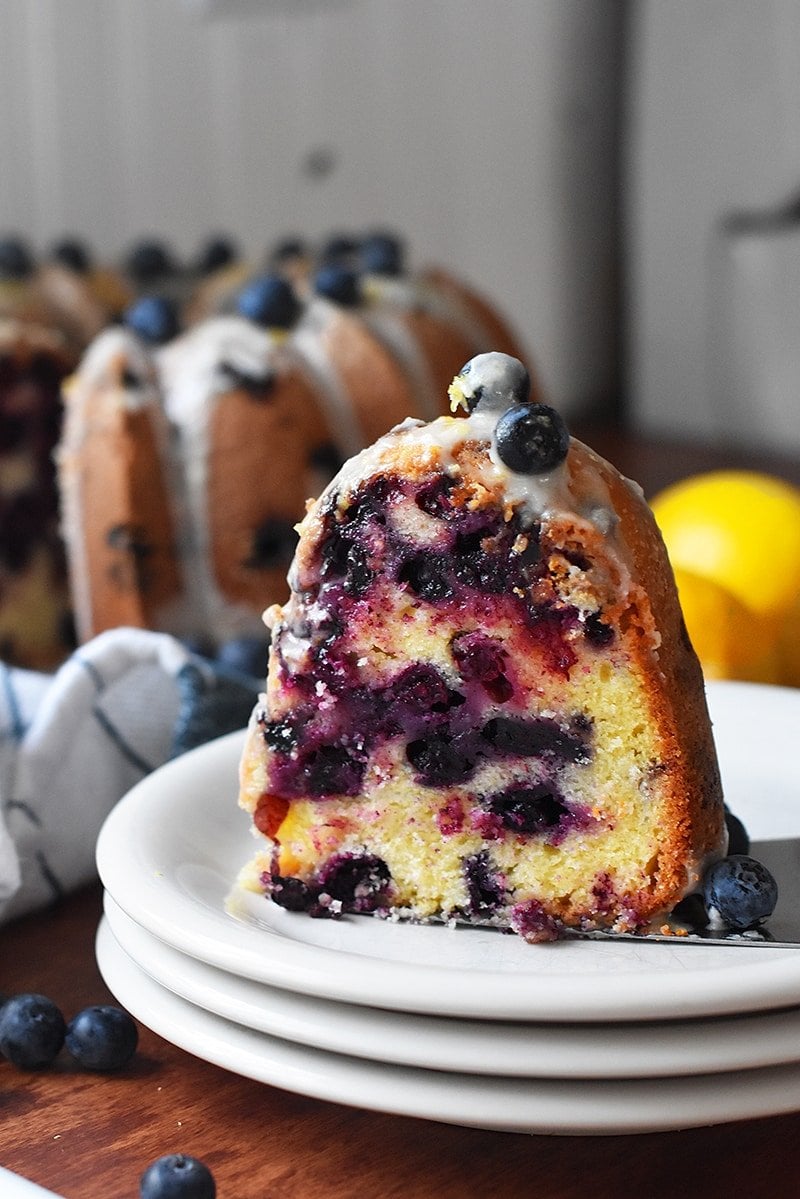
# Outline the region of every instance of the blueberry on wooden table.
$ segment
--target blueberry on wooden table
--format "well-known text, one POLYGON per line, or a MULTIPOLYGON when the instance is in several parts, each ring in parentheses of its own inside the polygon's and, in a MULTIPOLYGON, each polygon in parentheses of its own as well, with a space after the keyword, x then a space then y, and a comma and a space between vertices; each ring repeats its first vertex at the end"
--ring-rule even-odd
POLYGON ((139 1193, 141 1199, 216 1199, 216 1186, 212 1173, 204 1163, 193 1157, 182 1154, 169 1154, 158 1159, 151 1164, 141 1177, 139 1193))
POLYGON ((135 1023, 128 1013, 112 1005, 92 1005, 82 1010, 71 1020, 66 1029, 65 1044, 72 1057, 85 1069, 96 1071, 112 1071, 122 1068, 132 1057, 138 1045, 138 1031, 135 1023))
POLYGON ((22 993, 11 997, 0 1007, 0 1052, 15 1066, 21 1069, 32 1070, 49 1067, 60 1052, 65 1040, 66 1024, 60 1009, 46 996, 36 993, 22 993))

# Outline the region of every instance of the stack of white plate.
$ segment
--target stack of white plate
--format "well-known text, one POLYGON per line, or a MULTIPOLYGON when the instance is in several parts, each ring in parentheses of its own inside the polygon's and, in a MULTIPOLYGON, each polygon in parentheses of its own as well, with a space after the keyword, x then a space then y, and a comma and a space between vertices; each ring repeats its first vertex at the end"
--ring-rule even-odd
MULTIPOLYGON (((98 862, 107 904, 97 939, 98 964, 110 989, 141 1023, 198 1057, 273 1086, 364 1108, 490 1129, 538 1133, 593 1134, 667 1130, 791 1111, 800 1108, 800 949, 746 944, 724 946, 638 941, 569 941, 537 946, 485 929, 394 923, 360 916, 325 922, 287 911, 254 896, 233 917, 225 908, 237 873, 254 853, 248 817, 236 808, 237 768, 243 737, 238 733, 208 744, 150 775, 115 807, 98 840, 98 862)), ((727 798, 757 840, 800 837, 800 779, 793 748, 800 722, 800 692, 726 682, 708 687, 727 798)))

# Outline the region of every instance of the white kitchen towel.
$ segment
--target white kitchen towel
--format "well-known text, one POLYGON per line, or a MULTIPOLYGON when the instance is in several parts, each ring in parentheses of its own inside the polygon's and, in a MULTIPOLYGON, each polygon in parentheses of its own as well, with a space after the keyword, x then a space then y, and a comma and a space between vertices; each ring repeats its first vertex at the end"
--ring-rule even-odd
POLYGON ((101 825, 112 807, 135 783, 169 759, 208 740, 245 726, 259 689, 259 683, 191 653, 181 642, 166 634, 123 628, 105 632, 77 650, 53 676, 17 669, 0 662, 0 922, 43 907, 96 877, 95 844, 101 825))

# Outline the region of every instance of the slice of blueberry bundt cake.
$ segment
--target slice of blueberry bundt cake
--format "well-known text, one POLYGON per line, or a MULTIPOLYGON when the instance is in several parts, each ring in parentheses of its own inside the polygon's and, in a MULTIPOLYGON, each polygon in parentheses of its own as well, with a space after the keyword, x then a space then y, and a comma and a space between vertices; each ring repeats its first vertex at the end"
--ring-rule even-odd
POLYGON ((494 924, 534 941, 555 939, 569 928, 643 931, 696 888, 706 864, 725 852, 723 803, 701 672, 685 631, 662 540, 640 490, 568 433, 553 409, 528 402, 528 376, 520 361, 495 352, 473 358, 450 388, 469 416, 403 424, 347 463, 301 523, 288 603, 266 613, 272 636, 267 691, 254 710, 242 761, 240 801, 267 844, 239 881, 287 908, 322 915, 357 912, 494 924))

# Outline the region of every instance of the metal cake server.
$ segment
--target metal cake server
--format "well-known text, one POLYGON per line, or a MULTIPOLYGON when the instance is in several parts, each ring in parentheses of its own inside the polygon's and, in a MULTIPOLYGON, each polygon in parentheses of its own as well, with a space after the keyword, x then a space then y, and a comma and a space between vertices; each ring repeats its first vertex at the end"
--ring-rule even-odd
MULTIPOLYGON (((759 928, 738 933, 693 924, 685 919, 671 919, 663 923, 669 932, 654 931, 643 934, 628 934, 599 931, 578 934, 582 939, 640 941, 645 937, 647 941, 661 941, 670 943, 735 946, 762 946, 770 948, 800 948, 800 838, 752 843, 750 855, 760 861, 771 871, 777 882, 779 891, 777 905, 770 919, 759 928)), ((687 904, 687 913, 691 911, 691 906, 687 904)))

